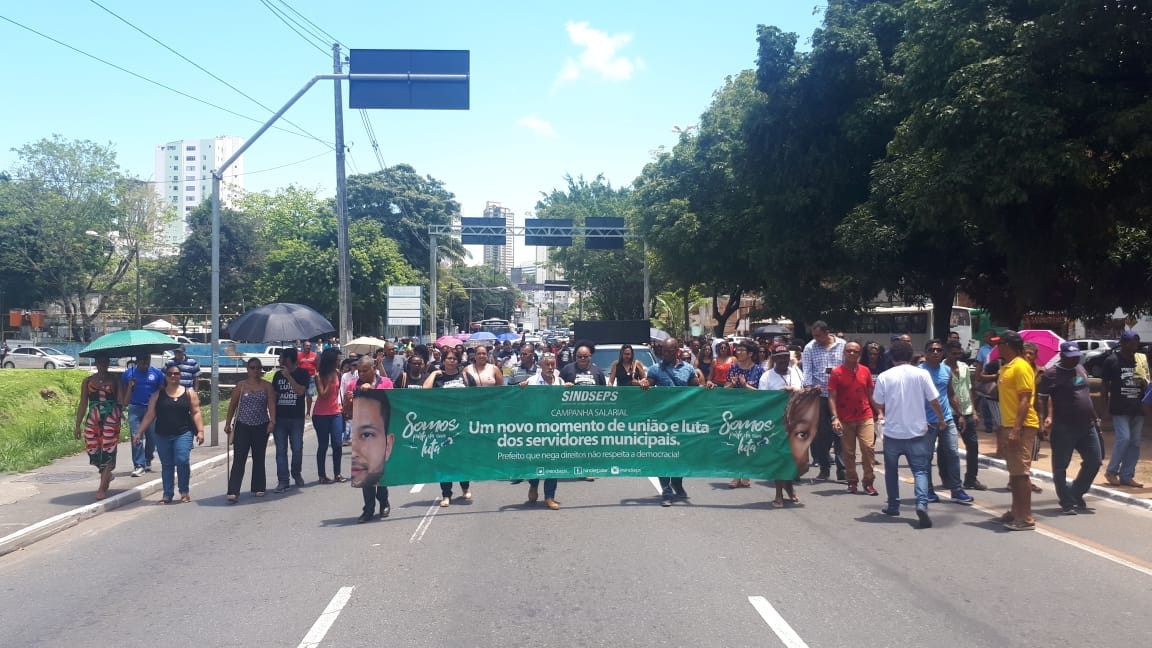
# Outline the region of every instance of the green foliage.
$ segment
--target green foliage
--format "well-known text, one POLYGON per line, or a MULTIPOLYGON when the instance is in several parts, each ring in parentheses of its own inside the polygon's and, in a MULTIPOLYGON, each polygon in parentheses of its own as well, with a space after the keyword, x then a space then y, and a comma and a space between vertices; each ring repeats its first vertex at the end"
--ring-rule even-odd
MULTIPOLYGON (((505 275, 488 266, 469 266, 458 264, 438 276, 439 291, 439 304, 448 309, 449 316, 456 328, 463 332, 469 332, 467 326, 468 322, 484 319, 487 305, 498 304, 502 308, 499 317, 511 320, 510 313, 512 305, 522 296, 505 275)), ((487 313, 494 317, 498 315, 492 313, 487 313)))
MULTIPOLYGON (((589 299, 585 304, 586 317, 594 315, 606 320, 637 319, 643 318, 643 244, 635 239, 627 239, 623 250, 586 250, 581 238, 570 247, 554 248, 549 251, 549 261, 561 268, 575 290, 590 291, 589 299)), ((548 219, 572 219, 574 226, 582 226, 586 217, 623 217, 628 227, 634 230, 638 225, 630 207, 630 191, 626 188, 615 188, 601 175, 590 182, 581 177, 566 176, 567 190, 556 189, 542 196, 536 205, 536 217, 548 219)))
POLYGON ((42 466, 59 457, 84 451, 84 442, 74 438, 75 414, 79 398, 80 384, 88 374, 78 370, 34 370, 0 369, 0 472, 26 470, 42 466))
MULTIPOLYGON (((374 173, 349 176, 347 186, 347 207, 350 220, 370 219, 379 223, 385 236, 396 241, 408 264, 415 268, 426 268, 430 262, 428 225, 450 225, 461 210, 453 194, 444 188, 444 183, 430 176, 420 176, 411 165, 399 164, 374 173)), ((441 260, 460 262, 464 257, 464 248, 459 241, 446 235, 438 238, 439 256, 441 260)))

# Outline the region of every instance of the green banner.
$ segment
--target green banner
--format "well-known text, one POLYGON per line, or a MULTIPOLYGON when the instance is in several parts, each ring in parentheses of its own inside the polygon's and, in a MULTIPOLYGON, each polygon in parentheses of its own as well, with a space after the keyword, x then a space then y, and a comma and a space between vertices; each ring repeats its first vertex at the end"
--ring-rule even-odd
MULTIPOLYGON (((439 482, 547 478, 679 476, 793 479, 798 471, 783 419, 788 396, 785 392, 694 388, 627 388, 581 387, 542 387, 405 390, 387 390, 391 411, 387 429, 391 449, 387 463, 380 483, 391 485, 439 482)), ((363 399, 357 398, 353 422, 353 462, 364 461, 356 458, 362 429, 372 431, 363 421, 370 415, 363 399)), ((382 466, 364 473, 366 478, 375 478, 382 466)))

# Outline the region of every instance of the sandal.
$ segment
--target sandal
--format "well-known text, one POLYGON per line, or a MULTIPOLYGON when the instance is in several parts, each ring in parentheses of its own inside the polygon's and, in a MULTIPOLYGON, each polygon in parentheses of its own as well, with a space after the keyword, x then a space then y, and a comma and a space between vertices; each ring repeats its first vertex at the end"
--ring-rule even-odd
POLYGON ((190 500, 190 495, 188 494, 182 494, 180 498, 181 503, 188 503, 192 500, 190 500))
POLYGON ((256 497, 264 497, 265 495, 265 491, 257 491, 254 493, 256 497))
POLYGON ((345 483, 347 480, 343 476, 339 475, 338 475, 333 479, 337 483, 345 483))
POLYGON ((329 479, 325 476, 323 476, 319 478, 319 484, 329 484, 334 483, 329 479))
POLYGON ((784 504, 783 500, 781 498, 777 498, 772 501, 771 504, 774 508, 783 508, 784 504))
POLYGON ((450 498, 448 497, 444 497, 441 501, 439 506, 442 508, 446 508, 450 506, 450 498))
POLYGON ((236 503, 239 497, 235 494, 228 494, 227 497, 227 501, 230 503, 236 503))
POLYGON ((739 487, 740 485, 740 479, 733 479, 729 482, 728 487, 731 489, 735 489, 739 487))
POLYGON ((162 498, 155 503, 158 505, 166 505, 171 503, 171 498, 162 498))

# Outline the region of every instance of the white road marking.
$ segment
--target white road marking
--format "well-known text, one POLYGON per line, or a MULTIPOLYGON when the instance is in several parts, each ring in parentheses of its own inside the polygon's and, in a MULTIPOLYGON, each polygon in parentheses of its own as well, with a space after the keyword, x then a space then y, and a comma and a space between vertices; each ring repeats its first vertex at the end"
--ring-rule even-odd
POLYGON ((409 543, 416 543, 421 541, 435 516, 440 509, 439 500, 434 500, 415 531, 410 538, 409 543))
POLYGON ((354 587, 349 585, 339 589, 323 612, 313 625, 297 648, 316 648, 323 639, 350 598, 354 587))
POLYGON ((748 596, 749 601, 785 646, 789 648, 807 648, 807 645, 794 630, 765 598, 761 596, 748 596))
POLYGON ((656 477, 649 477, 648 479, 653 486, 656 490, 658 494, 662 495, 663 491, 658 478, 656 477))
POLYGON ((419 484, 414 484, 411 489, 409 493, 416 494, 421 492, 425 484, 421 483, 419 484))
MULTIPOLYGON (((1038 525, 1035 529, 1036 533, 1105 559, 1148 576, 1152 576, 1152 569, 1133 562, 1121 556, 1115 555, 1108 552, 1064 536, 1056 532, 1050 531, 1038 525)), ((973 501, 970 507, 991 515, 997 517, 1001 514, 1001 512, 973 501)), ((907 483, 913 483, 911 478, 901 477, 901 481, 907 483)), ((876 473, 884 473, 882 469, 877 468, 876 473)))

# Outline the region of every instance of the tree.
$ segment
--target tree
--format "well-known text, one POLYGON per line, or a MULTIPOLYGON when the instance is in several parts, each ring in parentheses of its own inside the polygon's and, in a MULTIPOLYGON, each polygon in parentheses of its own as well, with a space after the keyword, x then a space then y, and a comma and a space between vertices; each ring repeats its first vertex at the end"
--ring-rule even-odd
MULTIPOLYGON (((427 268, 430 259, 428 226, 433 225, 450 225, 461 210, 453 194, 445 189, 443 182, 429 176, 420 176, 411 165, 399 164, 374 173, 349 176, 347 186, 347 208, 350 221, 371 219, 381 224, 385 236, 395 241, 408 264, 414 268, 427 268)), ((449 236, 439 236, 438 241, 439 259, 455 262, 462 261, 466 252, 459 240, 449 236)))
MULTIPOLYGON (((644 260, 642 243, 634 239, 626 239, 623 250, 587 250, 582 239, 577 239, 571 247, 554 248, 549 251, 549 262, 561 268, 574 290, 589 293, 590 304, 585 308, 586 312, 607 320, 641 319, 644 313, 643 294, 643 280, 644 260)), ((566 190, 555 189, 541 197, 536 206, 536 217, 546 219, 571 219, 574 226, 582 226, 587 216, 622 217, 633 232, 638 224, 629 208, 630 191, 625 188, 615 189, 601 174, 590 182, 581 177, 568 176, 566 190)))
MULTIPOLYGON (((451 320, 456 323, 466 323, 484 318, 486 305, 499 304, 509 306, 522 296, 503 273, 498 272, 490 266, 469 266, 458 264, 439 276, 440 301, 448 311, 451 320)), ((470 332, 466 325, 459 327, 466 332, 470 332)), ((511 320, 510 313, 506 313, 507 318, 511 320)))
POLYGON ((4 228, 6 265, 16 264, 35 276, 42 300, 61 304, 74 339, 89 340, 93 319, 103 311, 109 299, 132 265, 134 250, 150 239, 158 222, 157 203, 145 194, 146 186, 121 174, 112 147, 87 141, 70 141, 56 135, 15 149, 18 159, 5 194, 9 216, 4 228))

